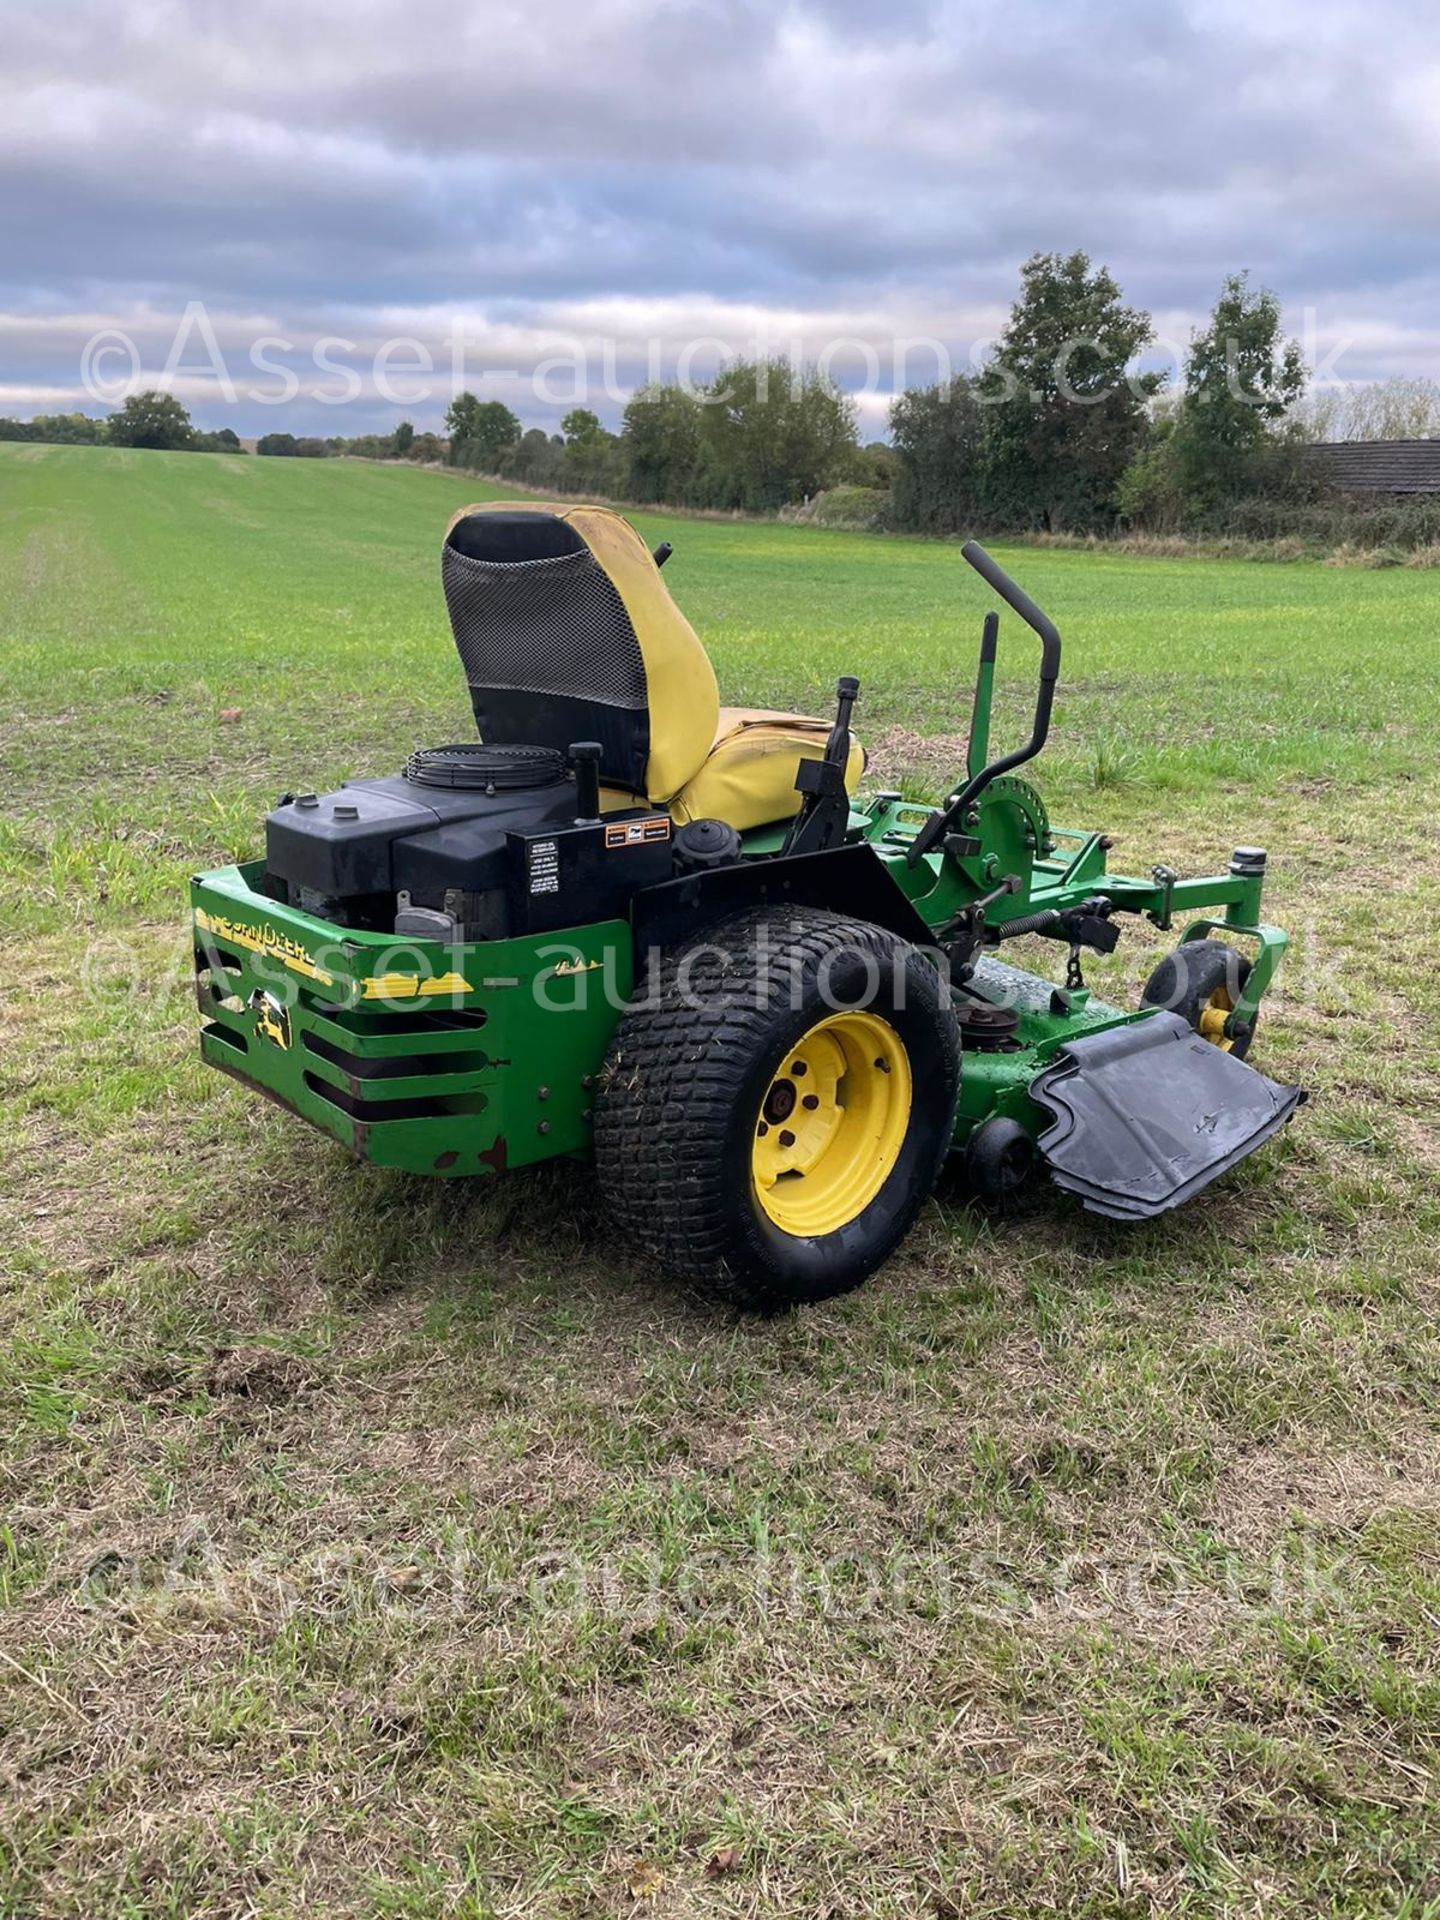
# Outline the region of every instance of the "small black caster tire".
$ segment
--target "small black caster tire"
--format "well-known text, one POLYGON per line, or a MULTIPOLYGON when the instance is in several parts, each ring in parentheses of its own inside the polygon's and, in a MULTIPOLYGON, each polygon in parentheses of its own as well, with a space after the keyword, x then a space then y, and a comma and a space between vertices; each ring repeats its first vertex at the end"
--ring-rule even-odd
POLYGON ((1017 1121, 1001 1116, 995 1116, 981 1124, 970 1137, 963 1156, 964 1171, 977 1196, 987 1204, 999 1206, 1011 1201, 1029 1181, 1035 1169, 1038 1156, 1033 1138, 1017 1121))
POLYGON ((1259 1016, 1253 1016, 1248 1027, 1227 1035, 1224 1024, 1242 994, 1252 968, 1249 958, 1223 941, 1204 939, 1183 942, 1153 970, 1141 995, 1141 1005, 1177 1013, 1201 1037, 1243 1060, 1252 1043, 1259 1016))

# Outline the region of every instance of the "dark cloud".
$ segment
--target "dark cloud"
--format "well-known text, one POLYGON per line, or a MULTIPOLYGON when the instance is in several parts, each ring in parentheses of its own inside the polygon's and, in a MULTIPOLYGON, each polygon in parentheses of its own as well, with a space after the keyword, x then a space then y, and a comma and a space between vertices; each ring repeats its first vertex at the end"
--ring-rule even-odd
MULTIPOLYGON (((0 0, 0 315, 177 313, 193 298, 231 321, 261 316, 298 338, 334 326, 380 338, 394 309, 422 314, 421 338, 443 333, 438 313, 465 308, 521 368, 587 304, 624 303, 627 367, 649 315, 822 322, 843 331, 937 333, 960 347, 1009 300, 1019 262, 1033 249, 1084 247, 1111 265, 1132 299, 1188 323, 1208 305, 1224 272, 1248 265, 1296 310, 1320 309, 1320 328, 1363 325, 1365 371, 1415 365, 1428 353, 1440 187, 1440 38, 1415 7, 1392 0, 997 0, 769 5, 762 0, 560 0, 544 9, 504 0, 460 10, 434 0, 223 6, 212 0, 101 0, 48 8, 0 0)), ((75 386, 73 339, 0 327, 0 388, 75 386)))

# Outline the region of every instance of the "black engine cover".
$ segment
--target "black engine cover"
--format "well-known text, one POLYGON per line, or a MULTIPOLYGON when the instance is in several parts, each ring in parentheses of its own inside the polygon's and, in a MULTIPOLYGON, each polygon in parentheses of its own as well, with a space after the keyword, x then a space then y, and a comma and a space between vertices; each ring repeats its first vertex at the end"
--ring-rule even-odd
POLYGON ((416 904, 439 907, 447 890, 481 893, 507 884, 506 834, 572 825, 575 805, 573 784, 563 779, 539 789, 493 793, 420 786, 398 777, 346 783, 340 790, 319 797, 304 796, 274 809, 267 818, 267 867, 271 876, 307 893, 332 901, 408 891, 416 904))
MULTIPOLYGON (((624 914, 635 891, 669 880, 673 868, 669 815, 637 807, 578 824, 576 790, 556 755, 554 773, 528 786, 509 785, 431 784, 438 755, 431 758, 427 777, 403 776, 349 782, 333 793, 287 799, 267 816, 267 871, 271 884, 296 906, 342 925, 379 931, 393 929, 398 907, 425 908, 449 915, 462 938, 492 938, 584 924, 624 914)), ((457 769, 445 763, 438 771, 446 782, 457 769)))

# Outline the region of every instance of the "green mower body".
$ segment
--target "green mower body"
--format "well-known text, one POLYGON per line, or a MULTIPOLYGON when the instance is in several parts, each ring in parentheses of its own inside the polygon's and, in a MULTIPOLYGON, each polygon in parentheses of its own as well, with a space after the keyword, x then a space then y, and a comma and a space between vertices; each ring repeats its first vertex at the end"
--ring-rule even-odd
MULTIPOLYGON (((640 952, 630 918, 509 939, 458 944, 340 929, 267 895, 263 860, 196 877, 191 890, 204 1059, 330 1133, 363 1160, 415 1173, 454 1177, 492 1174, 591 1149, 595 1087, 620 1018, 658 945, 640 952)), ((1108 875, 1101 835, 1051 830, 1059 853, 1024 852, 1025 887, 986 914, 997 929, 1041 911, 1076 908, 1102 890, 1120 910, 1146 914, 1163 928, 1184 917, 1187 939, 1224 930, 1256 954, 1231 1016, 1237 1025, 1253 1022, 1287 937, 1259 917, 1261 875, 1224 872, 1184 881, 1108 875)), ((1003 1047, 966 1047, 952 1140, 958 1149, 987 1118, 1004 1115, 1037 1136, 1046 1117, 1029 1096, 1032 1078, 1069 1040, 1152 1017, 1007 966, 1017 1020, 1003 1047)), ((936 934, 999 873, 996 849, 985 846, 962 862, 940 852, 908 867, 905 855, 932 809, 886 796, 853 813, 851 848, 865 848, 867 865, 895 897, 878 908, 868 894, 866 916, 896 932, 936 934)), ((824 852, 787 862, 769 847, 775 835, 755 833, 749 886, 732 889, 722 906, 850 903, 858 861, 824 852)), ((1013 835, 1014 823, 993 809, 990 820, 1013 835)), ((1014 844, 1003 850, 1014 871, 1014 844)))
MULTIPOLYGON (((1240 1064, 1287 937, 1262 919, 1263 852, 1242 847, 1219 872, 1187 879, 1160 865, 1142 877, 1109 872, 1106 835, 1052 826, 1038 792, 1014 770, 1043 746, 1060 649, 1053 626, 978 548, 966 555, 1041 638, 1045 659, 1034 731, 1026 746, 994 763, 988 757, 997 620, 986 621, 966 768, 955 790, 931 807, 886 792, 852 798, 844 788, 853 683, 842 683, 841 712, 823 755, 800 762, 798 817, 736 834, 715 821, 706 844, 643 802, 602 812, 583 746, 562 788, 550 781, 538 823, 510 811, 492 836, 491 892, 447 889, 445 913, 376 887, 366 863, 377 843, 407 824, 411 795, 394 781, 349 784, 332 796, 286 796, 271 818, 271 857, 196 877, 191 891, 203 1057, 273 1099, 374 1165, 443 1178, 491 1177, 561 1156, 592 1158, 606 1114, 648 1070, 634 1043, 636 1009, 664 1002, 653 1020, 677 1058, 699 1079, 744 1036, 716 1017, 676 1053, 676 968, 737 926, 822 932, 838 921, 873 930, 883 952, 922 953, 941 980, 933 1030, 956 1056, 930 1108, 945 1130, 900 1201, 873 1193, 865 1205, 911 1216, 946 1148, 968 1154, 980 1190, 1001 1196, 1039 1159, 1098 1210, 1129 1218, 1163 1210, 1277 1129, 1298 1097, 1240 1064), (1213 991, 1204 968, 1193 1004, 1107 1005, 1083 984, 1082 954, 1112 950, 1123 914, 1179 931, 1177 954, 1234 962, 1213 991), (1089 1073, 1106 1104, 1100 1132, 1146 1134, 1134 1151, 1164 1161, 1163 1176, 1096 1170, 1094 1107, 1076 1117, 1089 1073), (1009 939, 1046 937, 1066 963, 1059 981, 1003 961, 1009 939), (353 907, 306 880, 310 833, 334 872, 355 872, 353 907), (1243 1111, 1229 1144, 1208 1144, 1216 1107, 1243 1111), (1183 1089, 1158 1121, 1144 1102, 1167 1077, 1183 1089), (1141 1059, 1171 1035, 1194 1045, 1141 1059), (1211 1086, 1208 1062, 1221 1062, 1228 1079, 1211 1086)), ((684 1267, 733 1275, 770 1263, 760 1281, 728 1289, 749 1301, 815 1296, 864 1277, 886 1233, 857 1250, 845 1218, 769 1248, 693 1255, 681 1231, 654 1235, 630 1198, 619 1215, 684 1267), (828 1247, 838 1284, 786 1281, 783 1251, 828 1247)), ((648 1140, 638 1104, 600 1153, 607 1183, 650 1193, 656 1179, 701 1198, 708 1162, 675 1157, 662 1118, 648 1140)), ((790 1141, 807 1083, 784 1079, 786 1050, 780 1040, 760 1081, 759 1134, 790 1141)), ((449 847, 488 831, 482 814, 429 830, 413 843, 449 847)), ((870 1152, 888 1154, 879 1107, 872 1142, 859 1147, 852 1185, 870 1152)), ((746 1153, 727 1133, 720 1114, 714 1154, 746 1153)), ((843 1109, 847 1079, 838 1065, 827 1108, 843 1109)))

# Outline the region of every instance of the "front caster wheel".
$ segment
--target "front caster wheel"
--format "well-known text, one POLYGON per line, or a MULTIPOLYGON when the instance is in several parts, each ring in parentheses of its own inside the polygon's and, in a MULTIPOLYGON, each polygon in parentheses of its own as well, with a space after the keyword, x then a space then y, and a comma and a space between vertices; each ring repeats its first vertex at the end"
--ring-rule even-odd
POLYGON ((1178 1014, 1203 1038, 1238 1058, 1244 1058, 1253 1040, 1258 1015, 1252 1015, 1250 1024, 1227 1035, 1226 1022, 1241 996, 1251 970, 1251 962, 1235 948, 1223 942, 1209 939, 1183 942, 1151 973, 1141 997, 1142 1006, 1157 1007, 1178 1014))
POLYGON ((1014 1198, 1027 1183, 1035 1169, 1037 1156, 1034 1140, 1018 1122, 1002 1116, 994 1116, 977 1127, 970 1137, 963 1156, 964 1171, 977 1196, 988 1205, 1002 1206, 1014 1198))
POLYGON ((655 995, 626 1012, 616 1032, 596 1108, 596 1164, 605 1204, 624 1235, 648 1249, 672 1274, 734 1304, 765 1309, 826 1298, 857 1286, 894 1251, 924 1205, 950 1143, 961 1068, 954 1013, 936 973, 916 949, 892 933, 827 912, 796 908, 760 910, 734 918, 666 956, 655 995))

